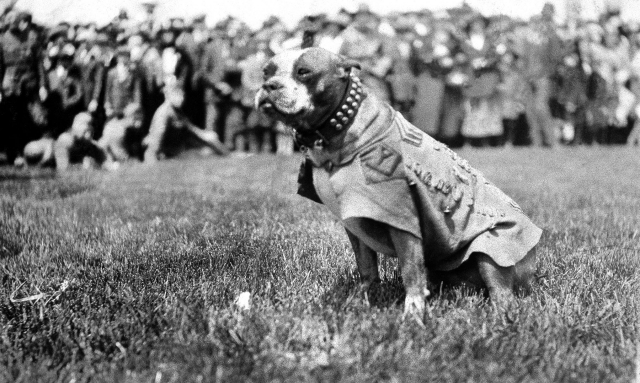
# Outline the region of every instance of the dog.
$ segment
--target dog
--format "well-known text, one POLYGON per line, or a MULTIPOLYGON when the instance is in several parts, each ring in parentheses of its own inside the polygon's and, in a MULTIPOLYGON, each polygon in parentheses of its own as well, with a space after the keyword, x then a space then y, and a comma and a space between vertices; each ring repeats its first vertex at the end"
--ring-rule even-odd
POLYGON ((379 280, 377 253, 397 257, 405 292, 404 312, 423 314, 432 283, 464 283, 488 288, 490 299, 498 304, 513 301, 515 286, 529 284, 535 272, 535 247, 543 231, 532 223, 517 204, 454 152, 405 120, 403 116, 376 98, 358 78, 359 63, 319 48, 281 52, 264 65, 264 81, 256 96, 256 107, 293 129, 296 141, 305 155, 299 178, 299 194, 326 205, 343 223, 354 251, 361 280, 359 290, 364 293, 379 280))

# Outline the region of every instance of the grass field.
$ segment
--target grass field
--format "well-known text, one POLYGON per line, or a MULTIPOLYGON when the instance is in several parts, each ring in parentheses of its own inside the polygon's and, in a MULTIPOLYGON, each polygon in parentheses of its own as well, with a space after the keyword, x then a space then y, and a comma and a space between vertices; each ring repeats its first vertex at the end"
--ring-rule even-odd
POLYGON ((132 163, 115 172, 75 172, 61 178, 46 170, 0 169, 0 381, 232 382, 236 381, 335 382, 627 382, 635 380, 640 327, 640 152, 621 148, 583 148, 551 151, 534 149, 464 150, 460 154, 513 197, 544 231, 539 250, 537 279, 532 293, 504 312, 491 306, 480 292, 458 289, 439 290, 429 302, 424 324, 402 317, 402 287, 396 277, 396 260, 382 260, 384 279, 370 308, 360 299, 351 299, 356 285, 355 261, 340 224, 321 206, 294 195, 299 158, 266 157, 172 160, 150 167, 132 163), (239 310, 233 300, 242 292, 251 292, 251 309, 239 310))

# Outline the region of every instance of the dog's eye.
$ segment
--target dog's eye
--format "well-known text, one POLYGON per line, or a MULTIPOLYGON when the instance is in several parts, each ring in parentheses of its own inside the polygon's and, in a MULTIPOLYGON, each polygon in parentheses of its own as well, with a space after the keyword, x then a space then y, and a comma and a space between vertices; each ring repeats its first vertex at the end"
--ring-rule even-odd
POLYGON ((301 77, 303 77, 310 74, 311 72, 311 71, 305 68, 299 68, 297 72, 297 75, 301 77))

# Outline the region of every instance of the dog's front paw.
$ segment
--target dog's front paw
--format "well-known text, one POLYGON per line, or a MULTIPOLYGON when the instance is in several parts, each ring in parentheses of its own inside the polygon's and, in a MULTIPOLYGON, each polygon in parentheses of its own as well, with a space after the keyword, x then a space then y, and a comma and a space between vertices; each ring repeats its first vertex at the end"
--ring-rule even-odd
POLYGON ((422 318, 424 314, 426 306, 426 298, 430 296, 430 293, 428 289, 424 288, 422 292, 411 293, 407 293, 404 304, 404 315, 411 314, 411 315, 416 314, 420 318, 422 318))

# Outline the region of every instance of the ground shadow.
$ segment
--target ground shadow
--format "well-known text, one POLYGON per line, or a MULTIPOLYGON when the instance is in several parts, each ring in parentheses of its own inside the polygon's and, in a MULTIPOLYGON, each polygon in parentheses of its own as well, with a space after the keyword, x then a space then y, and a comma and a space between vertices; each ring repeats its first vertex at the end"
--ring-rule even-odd
MULTIPOLYGON (((335 281, 332 287, 325 292, 321 299, 326 307, 330 307, 336 310, 342 310, 351 306, 358 306, 365 303, 365 296, 359 290, 359 275, 355 272, 346 272, 339 276, 335 281)), ((380 281, 372 285, 366 295, 367 303, 372 307, 383 308, 387 308, 399 305, 404 301, 405 291, 400 278, 394 277, 389 278, 384 278, 380 281)))
MULTIPOLYGON (((391 275, 372 285, 367 294, 365 303, 365 296, 359 292, 359 277, 357 272, 346 272, 336 279, 333 286, 321 297, 325 305, 337 310, 342 310, 352 306, 359 306, 366 303, 371 307, 382 308, 389 308, 403 305, 405 295, 405 290, 400 275, 391 275)), ((430 295, 429 300, 438 299, 449 301, 457 301, 463 296, 479 296, 486 300, 490 299, 488 290, 480 285, 458 280, 452 282, 430 275, 429 286, 430 295)), ((521 298, 530 294, 531 290, 516 289, 516 297, 521 298)))

